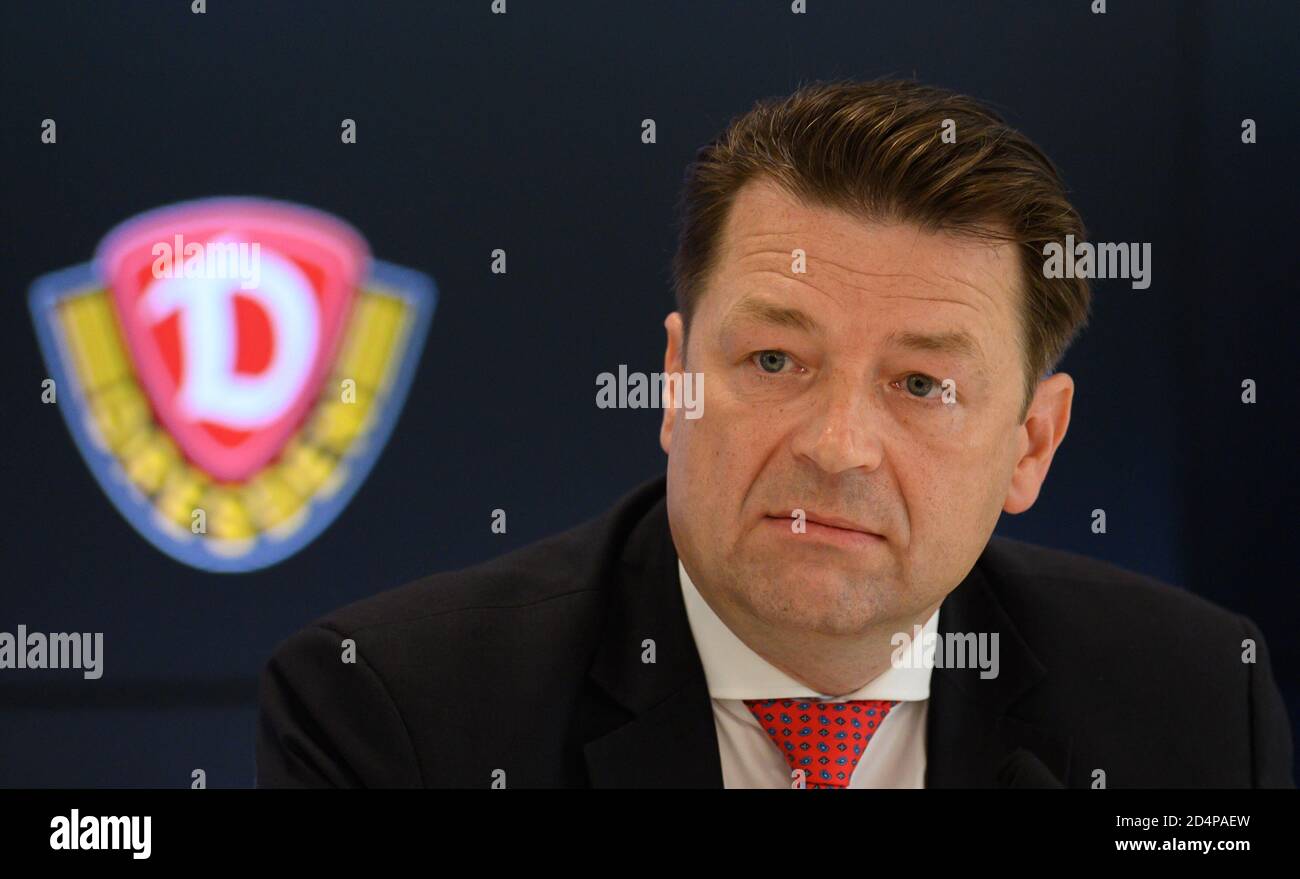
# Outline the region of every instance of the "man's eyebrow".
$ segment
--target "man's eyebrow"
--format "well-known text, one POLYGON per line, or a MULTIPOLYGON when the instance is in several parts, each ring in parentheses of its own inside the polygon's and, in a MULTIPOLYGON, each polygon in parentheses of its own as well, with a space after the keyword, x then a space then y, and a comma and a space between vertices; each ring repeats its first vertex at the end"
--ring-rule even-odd
MULTIPOLYGON (((925 333, 906 331, 891 332, 885 339, 885 345, 920 351, 930 351, 954 355, 983 361, 983 350, 975 337, 962 329, 935 333, 925 333)), ((755 296, 747 296, 735 304, 724 320, 724 328, 736 321, 750 319, 763 323, 796 329, 811 333, 819 331, 821 326, 804 312, 794 307, 782 306, 755 296)))
POLYGON ((964 331, 957 330, 931 334, 912 332, 897 332, 889 334, 885 340, 885 344, 919 351, 930 351, 957 355, 975 359, 983 359, 982 348, 974 337, 964 331))
POLYGON ((820 325, 804 312, 796 308, 778 305, 757 297, 750 296, 742 299, 734 305, 724 321, 724 325, 729 325, 738 320, 749 319, 768 324, 800 330, 810 333, 815 333, 820 329, 820 325))

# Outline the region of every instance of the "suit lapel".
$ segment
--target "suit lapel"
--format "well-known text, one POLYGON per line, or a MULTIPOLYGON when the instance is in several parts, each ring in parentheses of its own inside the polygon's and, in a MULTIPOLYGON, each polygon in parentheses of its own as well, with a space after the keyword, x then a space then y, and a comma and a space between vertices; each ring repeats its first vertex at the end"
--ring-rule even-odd
POLYGON ((587 741, 584 750, 589 780, 593 787, 722 787, 722 773, 711 703, 701 662, 691 634, 677 571, 677 558, 668 526, 665 501, 660 500, 632 530, 612 588, 605 634, 588 674, 597 687, 621 707, 628 721, 587 741), (654 662, 643 661, 649 649, 654 651, 654 662))
POLYGON ((1046 676, 1046 671, 1020 635, 991 588, 981 563, 977 563, 965 580, 944 601, 940 615, 939 633, 999 633, 998 676, 986 679, 980 677, 980 668, 934 668, 927 719, 927 756, 926 787, 1001 787, 1009 783, 1001 775, 1016 752, 1026 749, 1063 784, 1069 776, 1070 741, 1035 722, 1034 716, 1017 713, 1016 702, 1046 676))

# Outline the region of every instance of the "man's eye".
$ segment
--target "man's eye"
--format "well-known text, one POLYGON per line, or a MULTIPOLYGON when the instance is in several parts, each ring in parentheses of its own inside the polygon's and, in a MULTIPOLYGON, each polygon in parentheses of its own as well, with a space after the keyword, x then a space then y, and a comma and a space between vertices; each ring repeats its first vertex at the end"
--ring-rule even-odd
POLYGON ((765 373, 780 373, 790 360, 789 354, 774 350, 764 350, 754 355, 755 362, 765 373))
POLYGON ((936 382, 930 377, 920 374, 911 374, 906 378, 905 383, 908 391, 919 397, 927 397, 936 386, 936 382))

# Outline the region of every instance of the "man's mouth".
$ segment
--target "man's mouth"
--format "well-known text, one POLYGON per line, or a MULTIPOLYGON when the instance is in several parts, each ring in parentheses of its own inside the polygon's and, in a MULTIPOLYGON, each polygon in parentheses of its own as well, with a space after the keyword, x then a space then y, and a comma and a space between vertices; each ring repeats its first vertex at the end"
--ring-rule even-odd
POLYGON ((808 510, 793 510, 787 513, 769 514, 766 518, 774 525, 790 531, 794 536, 813 537, 844 545, 855 546, 873 545, 887 540, 883 535, 873 530, 865 524, 848 517, 808 510))

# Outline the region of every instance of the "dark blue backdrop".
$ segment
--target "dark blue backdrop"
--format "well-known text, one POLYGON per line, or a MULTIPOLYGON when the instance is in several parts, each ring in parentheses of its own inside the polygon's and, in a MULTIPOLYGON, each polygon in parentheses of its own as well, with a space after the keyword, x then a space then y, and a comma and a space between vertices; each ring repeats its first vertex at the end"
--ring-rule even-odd
POLYGON ((188 786, 192 769, 205 769, 211 787, 251 784, 257 673, 278 640, 325 610, 430 572, 479 561, 595 515, 631 485, 663 469, 655 412, 596 409, 595 376, 604 370, 660 368, 677 184, 693 151, 758 97, 789 92, 800 80, 902 74, 969 93, 997 105, 1061 165, 1094 240, 1152 242, 1153 284, 1142 292, 1121 281, 1097 283, 1093 324, 1063 364, 1079 383, 1074 420, 1037 506, 1002 522, 999 532, 1101 557, 1175 583, 1256 619, 1266 635, 1295 726, 1300 703, 1296 562, 1289 530, 1296 508, 1295 405, 1289 355, 1296 326, 1295 170, 1300 9, 1294 3, 1112 2, 1106 15, 1091 15, 1088 2, 812 2, 806 16, 775 2, 509 2, 507 16, 489 15, 489 2, 342 3, 212 0, 199 16, 184 2, 41 2, 4 4, 0 43, 4 87, 3 438, 5 516, 0 631, 104 631, 105 677, 0 671, 0 786, 188 786), (210 194, 260 194, 318 206, 355 223, 382 258, 433 274, 442 298, 404 413, 376 468, 344 514, 312 546, 282 565, 248 576, 207 575, 171 562, 138 537, 95 485, 56 409, 38 401, 44 375, 24 299, 35 275, 86 260, 107 228, 146 208, 210 194), (357 119, 358 144, 339 144, 339 121, 357 119), (57 147, 39 143, 41 119, 59 123, 57 147), (490 251, 508 250, 508 275, 489 272, 490 251), (509 533, 491 534, 490 510, 508 510, 509 533), (640 143, 640 120, 658 121, 658 144, 640 143), (1091 533, 1091 510, 1107 509, 1109 534, 1091 533), (1258 404, 1239 402, 1242 379, 1258 382, 1258 404), (1240 143, 1244 117, 1258 121, 1258 144, 1240 143))

